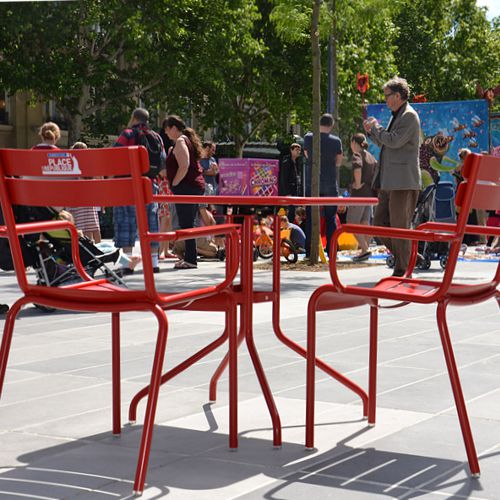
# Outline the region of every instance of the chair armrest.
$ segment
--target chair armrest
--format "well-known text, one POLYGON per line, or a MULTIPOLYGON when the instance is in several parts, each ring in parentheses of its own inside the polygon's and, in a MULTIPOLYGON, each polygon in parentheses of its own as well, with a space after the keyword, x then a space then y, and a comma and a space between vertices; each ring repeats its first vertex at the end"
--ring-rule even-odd
POLYGON ((226 235, 226 273, 223 281, 213 286, 181 293, 162 299, 161 303, 172 305, 188 302, 221 292, 232 284, 235 278, 239 268, 239 234, 240 224, 227 223, 229 224, 223 224, 185 229, 164 233, 147 233, 148 239, 164 241, 177 241, 195 238, 213 234, 218 235, 222 234, 226 235))
MULTIPOLYGON (((410 229, 363 225, 351 224, 344 224, 340 229, 346 232, 371 235, 376 236, 383 236, 391 238, 395 238, 419 241, 439 242, 443 241, 448 242, 452 241, 457 238, 456 231, 451 232, 449 229, 447 233, 416 229, 410 229)), ((450 226, 456 229, 455 225, 451 224, 450 226)))
MULTIPOLYGON (((415 229, 394 228, 382 226, 376 226, 353 224, 344 224, 333 233, 332 237, 330 259, 329 265, 330 273, 334 286, 340 290, 345 290, 345 285, 341 282, 337 272, 336 259, 338 251, 338 238, 341 233, 345 232, 363 234, 374 236, 381 236, 411 240, 413 241, 408 272, 411 273, 416 262, 417 246, 417 241, 442 242, 450 242, 456 240, 457 236, 455 231, 446 233, 415 229)), ((456 230, 456 225, 451 224, 448 226, 444 224, 451 231, 451 227, 456 230)))
MULTIPOLYGON (((465 225, 465 233, 469 234, 488 235, 500 235, 500 227, 469 225, 465 225)), ((439 231, 452 231, 456 227, 455 224, 445 223, 429 222, 425 222, 417 227, 417 229, 433 229, 439 231)))

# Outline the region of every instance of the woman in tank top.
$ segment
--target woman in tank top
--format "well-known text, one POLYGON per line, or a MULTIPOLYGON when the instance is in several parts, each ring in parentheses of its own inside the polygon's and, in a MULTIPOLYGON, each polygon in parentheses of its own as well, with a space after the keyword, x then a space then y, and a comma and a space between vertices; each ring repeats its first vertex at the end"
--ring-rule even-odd
MULTIPOLYGON (((203 195, 205 190, 205 182, 199 161, 202 149, 200 139, 192 128, 187 128, 183 120, 175 115, 169 115, 165 121, 165 131, 167 135, 175 144, 169 152, 166 162, 167 177, 174 195, 203 195)), ((175 204, 175 207, 180 228, 185 229, 194 227, 194 223, 198 207, 196 204, 175 204)), ((191 269, 197 267, 197 260, 196 239, 185 241, 185 257, 173 266, 178 269, 191 269)))

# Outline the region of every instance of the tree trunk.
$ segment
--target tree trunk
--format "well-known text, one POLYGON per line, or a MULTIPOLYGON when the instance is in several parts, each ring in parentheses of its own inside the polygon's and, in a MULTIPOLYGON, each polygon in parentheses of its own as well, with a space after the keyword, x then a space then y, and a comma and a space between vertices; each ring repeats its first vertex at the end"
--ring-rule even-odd
POLYGON ((245 142, 242 136, 238 134, 235 134, 234 137, 235 149, 235 153, 237 158, 242 158, 243 156, 243 150, 245 143, 245 142))
POLYGON ((77 114, 73 115, 65 115, 65 120, 68 125, 68 147, 70 147, 77 141, 81 140, 82 134, 82 130, 83 124, 81 115, 77 114))
MULTIPOLYGON (((320 152, 320 131, 321 95, 321 51, 319 41, 319 17, 321 0, 313 0, 313 7, 311 29, 312 68, 313 82, 312 96, 313 104, 312 108, 313 140, 313 159, 311 171, 311 195, 315 197, 319 196, 320 152)), ((311 265, 318 263, 319 247, 319 207, 312 207, 310 262, 311 265)))
POLYGON ((338 82, 337 59, 337 33, 336 10, 336 0, 332 0, 332 14, 333 18, 332 25, 332 35, 331 33, 332 44, 331 48, 332 52, 332 90, 334 97, 334 106, 332 112, 334 119, 334 130, 336 135, 340 136, 339 125, 339 103, 338 82))

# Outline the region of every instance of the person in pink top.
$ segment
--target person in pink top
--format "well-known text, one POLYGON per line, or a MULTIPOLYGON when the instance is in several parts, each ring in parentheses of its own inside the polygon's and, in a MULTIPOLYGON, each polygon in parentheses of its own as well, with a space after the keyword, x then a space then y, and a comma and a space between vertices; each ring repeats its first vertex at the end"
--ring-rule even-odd
POLYGON ((40 127, 39 131, 39 135, 42 142, 32 147, 32 149, 59 149, 56 145, 59 140, 61 136, 60 129, 58 125, 52 122, 46 122, 40 127))

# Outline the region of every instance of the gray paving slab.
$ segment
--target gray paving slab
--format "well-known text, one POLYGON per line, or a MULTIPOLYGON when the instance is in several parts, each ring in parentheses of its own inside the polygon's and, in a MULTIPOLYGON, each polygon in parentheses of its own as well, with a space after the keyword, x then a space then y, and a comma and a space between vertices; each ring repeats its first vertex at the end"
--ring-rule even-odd
MULTIPOLYGON (((482 469, 481 479, 471 479, 435 322, 434 307, 416 306, 380 311, 377 426, 368 427, 357 397, 321 372, 317 372, 315 451, 304 450, 305 392, 305 361, 278 341, 272 332, 270 303, 254 307, 254 337, 283 423, 283 447, 273 449, 271 421, 245 345, 239 351, 239 448, 235 453, 228 449, 228 386, 226 372, 219 382, 217 403, 208 403, 208 381, 225 350, 224 346, 161 388, 146 489, 143 498, 198 499, 304 499, 315 498, 356 499, 399 498, 497 500, 500 484, 500 320, 496 303, 492 301, 472 307, 449 309, 449 323, 482 469)), ((32 307, 25 308, 17 321, 0 409, 0 498, 93 499, 130 498, 142 426, 126 424, 129 399, 148 381, 157 326, 154 318, 144 313, 122 314, 122 435, 118 439, 111 434, 111 396, 110 315, 63 312, 45 314, 32 307)), ((366 307, 318 314, 318 354, 361 385, 367 384, 368 334, 368 311, 366 307)), ((223 332, 223 314, 173 311, 169 313, 170 330, 164 369, 169 368, 223 332)), ((294 341, 305 347, 307 301, 314 288, 328 281, 327 272, 286 272, 282 274, 281 314, 283 331, 294 341)), ((208 283, 223 272, 223 263, 202 263, 196 274, 170 271, 167 263, 158 277, 159 287, 183 289, 195 283, 208 283)), ((368 284, 389 273, 383 264, 341 271, 347 282, 368 284)), ((475 282, 494 269, 495 263, 462 263, 459 272, 464 282, 475 282)), ((12 271, 0 275, 2 301, 12 303, 19 294, 12 271)), ((270 284, 270 271, 258 269, 255 274, 256 288, 265 290, 270 284)), ((441 275, 438 268, 418 275, 431 278, 441 275)), ((140 284, 141 274, 129 278, 132 288, 140 284)), ((139 423, 145 407, 142 402, 139 408, 139 423)))

